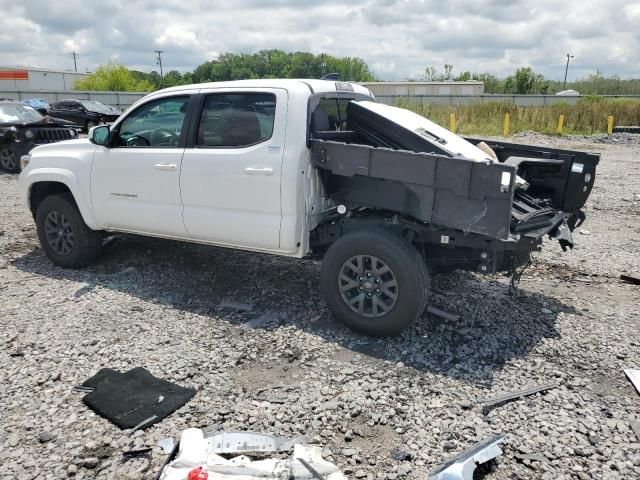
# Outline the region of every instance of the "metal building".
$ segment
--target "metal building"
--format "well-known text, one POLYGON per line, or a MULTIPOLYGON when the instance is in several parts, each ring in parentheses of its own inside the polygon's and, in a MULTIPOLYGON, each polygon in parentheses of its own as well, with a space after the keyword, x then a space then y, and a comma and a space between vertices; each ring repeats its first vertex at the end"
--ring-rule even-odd
POLYGON ((373 94, 377 96, 426 96, 449 95, 480 95, 484 93, 484 83, 481 81, 417 81, 413 82, 403 81, 393 82, 370 82, 362 83, 362 85, 370 89, 373 94))
POLYGON ((0 66, 0 91, 4 92, 23 91, 67 91, 74 90, 74 85, 77 80, 84 78, 88 74, 65 71, 35 68, 27 68, 5 67, 0 66))

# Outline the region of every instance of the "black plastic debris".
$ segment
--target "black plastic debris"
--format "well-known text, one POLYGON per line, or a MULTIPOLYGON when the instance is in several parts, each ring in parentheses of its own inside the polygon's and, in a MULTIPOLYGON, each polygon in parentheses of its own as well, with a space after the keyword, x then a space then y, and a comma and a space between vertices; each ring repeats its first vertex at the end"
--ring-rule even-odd
POLYGON ((411 453, 398 448, 394 448, 391 452, 391 456, 394 460, 399 461, 408 461, 410 460, 414 457, 411 453))
POLYGON ((83 397, 84 403, 97 413, 122 429, 145 428, 160 421, 185 404, 197 392, 193 389, 182 387, 173 383, 154 377, 151 373, 142 367, 138 367, 123 373, 109 368, 103 368, 82 384, 83 388, 95 389, 83 397))
POLYGON ((503 395, 489 399, 481 401, 483 410, 483 414, 487 415, 492 409, 502 404, 539 393, 545 392, 558 386, 556 383, 549 383, 517 392, 503 395))
POLYGON ((640 278, 635 277, 627 275, 622 274, 620 277, 621 280, 627 283, 630 283, 636 285, 640 285, 640 278))

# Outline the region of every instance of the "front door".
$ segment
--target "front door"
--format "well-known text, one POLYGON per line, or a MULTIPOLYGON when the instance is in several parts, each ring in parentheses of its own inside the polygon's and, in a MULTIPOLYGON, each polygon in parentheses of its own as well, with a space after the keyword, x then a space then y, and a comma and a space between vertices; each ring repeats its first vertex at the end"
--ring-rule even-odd
POLYGON ((114 126, 110 146, 97 148, 92 167, 92 197, 95 214, 98 222, 110 229, 127 231, 185 237, 186 233, 183 221, 179 179, 186 136, 187 110, 192 96, 182 93, 155 99, 139 106, 114 126))
POLYGON ((192 147, 185 150, 180 181, 185 225, 189 235, 194 239, 232 246, 269 250, 278 249, 280 245, 281 207, 281 180, 288 96, 284 89, 263 89, 246 92, 235 89, 226 91, 214 90, 205 93, 192 147))

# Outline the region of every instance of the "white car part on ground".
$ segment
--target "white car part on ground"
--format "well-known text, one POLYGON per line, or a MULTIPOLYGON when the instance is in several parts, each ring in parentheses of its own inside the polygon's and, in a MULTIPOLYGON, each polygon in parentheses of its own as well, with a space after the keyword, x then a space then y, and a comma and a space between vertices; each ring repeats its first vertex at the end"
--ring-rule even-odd
POLYGON ((503 442, 506 434, 502 433, 480 442, 476 444, 454 457, 447 460, 430 473, 428 480, 472 480, 474 471, 478 465, 486 462, 502 454, 499 444, 503 442))
MULTIPOLYGON (((178 453, 176 458, 167 465, 161 473, 160 480, 186 480, 190 471, 201 466, 208 475, 208 480, 243 480, 288 479, 314 479, 319 473, 325 480, 346 480, 346 476, 333 464, 324 460, 321 455, 322 446, 318 445, 293 444, 293 453, 291 457, 284 459, 273 458, 261 460, 253 460, 245 455, 240 455, 227 460, 210 449, 226 450, 223 435, 227 435, 227 439, 234 439, 228 433, 215 435, 218 437, 213 442, 209 442, 200 429, 193 428, 185 430, 182 434, 178 453)), ((247 445, 245 450, 262 452, 269 451, 261 448, 254 449, 252 445, 247 445)), ((249 440, 251 435, 262 437, 258 441, 265 442, 265 436, 258 434, 246 434, 249 440)), ((282 445, 273 444, 277 452, 282 445)), ((231 434, 238 435, 238 431, 231 434)))

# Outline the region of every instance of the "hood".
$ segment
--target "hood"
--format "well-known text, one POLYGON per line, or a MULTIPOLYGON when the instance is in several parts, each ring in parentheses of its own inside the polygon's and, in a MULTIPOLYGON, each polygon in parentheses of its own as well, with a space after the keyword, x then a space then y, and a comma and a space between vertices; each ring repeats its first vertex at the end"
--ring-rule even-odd
POLYGON ((17 127, 40 128, 53 127, 72 128, 76 129, 81 128, 73 122, 66 120, 58 118, 50 117, 43 117, 42 119, 32 122, 21 121, 0 123, 0 129, 4 129, 9 128, 13 126, 17 127))
POLYGON ((30 152, 32 154, 37 151, 39 153, 51 154, 55 156, 56 153, 62 150, 75 149, 86 149, 86 145, 93 145, 88 138, 80 138, 76 139, 66 140, 35 146, 30 152))
POLYGON ((51 126, 73 128, 80 128, 80 126, 73 122, 66 120, 54 117, 49 117, 47 116, 36 122, 24 124, 25 126, 34 127, 44 127, 51 126))

